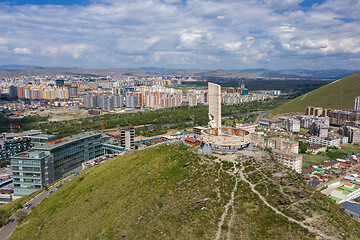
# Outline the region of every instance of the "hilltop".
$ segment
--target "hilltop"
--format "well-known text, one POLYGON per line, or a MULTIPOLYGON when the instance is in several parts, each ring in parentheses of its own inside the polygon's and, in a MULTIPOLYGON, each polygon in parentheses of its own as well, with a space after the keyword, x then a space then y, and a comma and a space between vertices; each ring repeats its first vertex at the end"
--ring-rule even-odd
POLYGON ((258 157, 248 157, 237 155, 219 155, 204 156, 196 154, 192 148, 188 148, 180 144, 167 145, 163 144, 116 158, 108 161, 81 174, 65 184, 34 209, 14 232, 9 239, 173 239, 315 239, 317 234, 332 239, 358 239, 360 235, 360 224, 349 217, 341 207, 325 196, 307 186, 300 175, 284 168, 267 157, 267 153, 261 151, 258 157))
POLYGON ((353 109, 355 100, 356 97, 360 96, 360 73, 355 74, 333 82, 300 96, 277 108, 270 113, 277 114, 293 112, 305 112, 307 106, 312 106, 327 108, 340 109, 346 108, 353 109))

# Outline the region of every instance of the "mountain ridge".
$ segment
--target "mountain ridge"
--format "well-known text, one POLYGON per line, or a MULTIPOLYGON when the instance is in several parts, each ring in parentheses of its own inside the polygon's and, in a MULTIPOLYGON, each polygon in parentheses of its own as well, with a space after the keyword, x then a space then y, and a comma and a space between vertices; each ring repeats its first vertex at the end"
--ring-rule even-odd
POLYGON ((220 69, 215 69, 211 70, 207 69, 174 69, 151 67, 129 68, 90 69, 88 69, 77 67, 45 67, 30 65, 21 65, 14 64, 10 65, 6 65, 0 66, 0 75, 15 75, 38 74, 65 74, 74 75, 85 74, 97 76, 102 76, 109 75, 107 76, 135 75, 133 76, 160 75, 162 74, 180 76, 184 75, 198 77, 209 77, 232 78, 247 78, 254 79, 261 78, 265 79, 267 78, 296 79, 336 79, 359 72, 355 70, 337 69, 318 70, 298 69, 284 69, 274 70, 262 68, 254 69, 232 69, 228 70, 220 69))
POLYGON ((279 114, 293 112, 306 112, 306 107, 311 106, 327 108, 340 109, 353 109, 356 97, 360 96, 360 73, 352 75, 330 83, 326 85, 312 91, 308 93, 302 95, 280 106, 271 112, 273 114, 279 114))

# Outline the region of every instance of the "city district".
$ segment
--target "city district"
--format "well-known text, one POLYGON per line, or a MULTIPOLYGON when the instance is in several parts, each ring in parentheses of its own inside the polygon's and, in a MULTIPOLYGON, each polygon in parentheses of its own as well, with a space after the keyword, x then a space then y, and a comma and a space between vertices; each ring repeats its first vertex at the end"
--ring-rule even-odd
MULTIPOLYGON (((222 91, 220 85, 209 82, 207 90, 188 90, 186 98, 190 106, 204 104, 209 106, 207 125, 194 127, 190 130, 148 138, 140 139, 135 136, 135 127, 131 125, 108 130, 85 132, 61 138, 36 130, 14 133, 3 133, 1 140, 1 159, 11 161, 10 165, 1 169, 0 203, 4 204, 20 197, 25 196, 40 190, 54 182, 87 167, 96 165, 108 159, 162 143, 177 143, 196 148, 199 154, 208 154, 213 153, 230 154, 248 151, 268 153, 272 159, 302 176, 310 186, 317 189, 344 207, 354 219, 359 220, 360 210, 360 151, 356 144, 360 144, 360 97, 356 98, 354 109, 326 109, 309 106, 306 110, 306 114, 295 114, 271 115, 266 112, 259 113, 253 123, 238 123, 234 126, 228 126, 221 114, 221 105, 275 98, 282 93, 278 91, 251 93, 243 85, 238 88, 228 88, 226 92, 222 91)), ((102 91, 97 86, 89 93, 83 94, 82 103, 89 115, 100 114, 104 111, 114 111, 118 108, 132 111, 139 107, 150 108, 165 108, 182 105, 182 90, 164 87, 173 80, 157 80, 159 85, 136 87, 120 87, 111 95, 106 94, 106 85, 102 91)), ((77 89, 84 87, 80 84, 64 88, 64 81, 57 81, 58 86, 44 87, 21 86, 9 85, 9 96, 23 101, 31 101, 33 109, 24 109, 22 104, 7 104, 9 109, 16 108, 19 114, 30 113, 41 107, 40 100, 45 99, 55 104, 64 106, 78 104, 78 100, 69 102, 71 95, 78 96, 77 89)))

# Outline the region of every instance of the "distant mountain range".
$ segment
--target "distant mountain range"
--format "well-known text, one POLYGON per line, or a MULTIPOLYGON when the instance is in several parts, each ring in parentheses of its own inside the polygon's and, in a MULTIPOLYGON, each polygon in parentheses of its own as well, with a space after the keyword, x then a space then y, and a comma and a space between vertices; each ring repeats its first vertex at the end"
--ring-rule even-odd
POLYGON ((360 72, 360 70, 330 69, 326 70, 291 69, 272 70, 260 68, 256 69, 211 70, 197 69, 170 69, 164 68, 146 67, 130 69, 93 69, 54 67, 45 67, 29 65, 18 65, 6 65, 0 66, 0 76, 34 75, 38 75, 42 74, 51 75, 56 74, 105 76, 148 76, 163 75, 186 76, 191 76, 197 78, 206 79, 237 78, 260 79, 311 79, 337 79, 360 72))

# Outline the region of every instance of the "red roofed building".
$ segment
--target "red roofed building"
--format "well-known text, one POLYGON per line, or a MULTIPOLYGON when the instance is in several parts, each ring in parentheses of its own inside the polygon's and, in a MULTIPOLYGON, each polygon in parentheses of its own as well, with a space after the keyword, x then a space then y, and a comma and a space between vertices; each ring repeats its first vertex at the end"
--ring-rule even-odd
POLYGON ((200 145, 200 141, 195 139, 191 137, 187 137, 186 139, 185 137, 185 143, 194 147, 198 146, 200 145))

